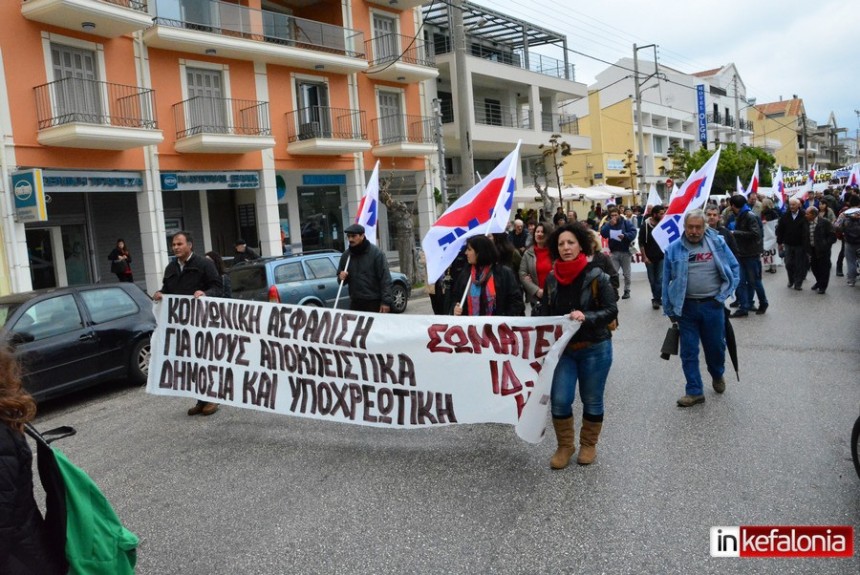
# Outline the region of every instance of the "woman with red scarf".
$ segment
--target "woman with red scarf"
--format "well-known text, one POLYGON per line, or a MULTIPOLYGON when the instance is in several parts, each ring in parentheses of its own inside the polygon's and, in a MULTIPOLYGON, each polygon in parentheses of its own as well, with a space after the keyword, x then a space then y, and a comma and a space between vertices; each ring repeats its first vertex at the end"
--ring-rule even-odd
POLYGON ((583 420, 580 432, 580 452, 576 462, 582 465, 592 464, 596 458, 596 444, 602 428, 604 409, 603 401, 606 381, 612 362, 611 330, 607 327, 618 316, 617 297, 608 277, 592 259, 594 245, 591 232, 584 224, 578 223, 564 225, 553 232, 548 241, 549 250, 554 262, 551 272, 547 278, 541 304, 542 316, 565 315, 580 325, 558 362, 553 377, 551 396, 551 409, 558 447, 550 462, 552 470, 566 468, 575 450, 574 443, 575 437, 572 405, 574 400, 577 382, 583 407, 583 420))
POLYGON ((521 284, 529 299, 532 310, 532 315, 540 315, 540 301, 544 291, 545 282, 552 266, 552 262, 547 241, 549 236, 552 232, 552 225, 540 221, 534 228, 533 232, 534 244, 526 250, 523 255, 519 270, 521 284))
POLYGON ((451 293, 452 302, 451 311, 452 315, 487 316, 524 316, 524 308, 522 291, 515 275, 508 267, 498 263, 499 256, 492 239, 479 234, 468 239, 465 252, 467 264, 456 280, 451 293), (466 297, 462 308, 460 302, 465 292, 466 297))

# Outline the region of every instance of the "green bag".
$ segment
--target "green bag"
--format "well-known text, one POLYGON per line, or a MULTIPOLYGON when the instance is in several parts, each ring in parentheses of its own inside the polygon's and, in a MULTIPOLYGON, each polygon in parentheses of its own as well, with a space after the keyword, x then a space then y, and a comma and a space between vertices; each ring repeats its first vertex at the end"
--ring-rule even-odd
MULTIPOLYGON (((139 540, 136 535, 124 527, 107 499, 95 483, 85 472, 69 461, 62 452, 50 446, 46 439, 54 430, 40 434, 29 424, 26 431, 37 441, 40 478, 48 496, 48 512, 45 519, 50 523, 48 515, 52 515, 61 527, 65 522, 65 556, 70 574, 91 575, 134 575, 136 562, 136 550, 139 540), (52 493, 60 493, 61 497, 50 497, 52 493)), ((55 542, 62 546, 62 534, 58 533, 55 542)))

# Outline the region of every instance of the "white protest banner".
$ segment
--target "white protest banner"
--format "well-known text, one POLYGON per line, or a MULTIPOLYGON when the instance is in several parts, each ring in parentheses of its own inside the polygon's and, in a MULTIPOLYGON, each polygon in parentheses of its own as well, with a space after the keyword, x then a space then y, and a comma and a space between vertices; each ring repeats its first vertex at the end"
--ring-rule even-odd
POLYGON ((554 345, 559 352, 580 325, 564 317, 466 317, 381 314, 206 297, 166 296, 154 307, 158 326, 153 335, 147 393, 186 397, 275 413, 379 427, 422 428, 451 424, 500 423, 518 425, 517 432, 526 441, 539 442, 546 424, 552 375, 558 356, 550 352, 554 345), (535 422, 520 417, 530 396, 542 406, 528 409, 535 422))

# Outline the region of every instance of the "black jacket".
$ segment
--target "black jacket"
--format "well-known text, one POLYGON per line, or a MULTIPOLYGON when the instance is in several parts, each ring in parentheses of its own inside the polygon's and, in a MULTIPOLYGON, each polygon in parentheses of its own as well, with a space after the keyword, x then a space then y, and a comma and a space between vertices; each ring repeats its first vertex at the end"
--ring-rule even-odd
MULTIPOLYGON (((493 316, 523 316, 525 312, 523 293, 518 280, 509 267, 503 264, 495 264, 492 271, 496 292, 496 310, 493 316)), ((458 276, 450 293, 450 297, 447 303, 447 310, 449 314, 453 314, 454 306, 460 302, 471 274, 472 266, 468 264, 458 276)))
POLYGON ((244 262, 259 259, 260 257, 254 250, 246 246, 245 250, 243 252, 235 251, 234 255, 233 264, 234 265, 244 262))
POLYGON ((52 575, 60 571, 48 561, 49 550, 44 531, 44 521, 33 496, 32 453, 23 434, 16 431, 4 423, 0 423, 0 573, 7 575, 26 575, 39 574, 52 575))
POLYGON ((583 311, 585 320, 572 338, 570 342, 597 342, 611 338, 611 332, 606 326, 618 317, 617 295, 610 282, 610 277, 591 261, 577 279, 567 286, 560 285, 553 272, 547 278, 541 307, 542 315, 549 316, 566 315, 575 310, 583 311), (593 297, 591 283, 597 280, 597 302, 593 297))
POLYGON ((836 241, 836 235, 832 224, 826 219, 819 217, 813 233, 814 245, 810 243, 808 233, 805 237, 804 249, 810 256, 830 258, 831 247, 836 241))
POLYGON ((735 227, 733 231, 733 235, 737 245, 736 257, 756 257, 760 256, 763 250, 762 224, 758 216, 756 216, 752 210, 744 210, 734 215, 735 227))
POLYGON ((738 247, 734 237, 731 231, 719 224, 718 227, 714 229, 722 236, 729 248, 733 255, 738 256, 738 247))
POLYGON ((638 232, 638 244, 640 249, 652 263, 658 263, 662 262, 664 255, 662 249, 653 237, 653 227, 651 223, 651 218, 647 218, 643 223, 638 232))
POLYGON ((393 303, 392 282, 387 260, 382 251, 365 238, 361 244, 344 252, 339 260, 338 273, 345 270, 349 275, 343 284, 348 285, 350 298, 357 300, 380 300, 382 304, 390 307, 393 303), (345 265, 349 258, 349 264, 348 269, 345 265))
POLYGON ((808 232, 807 222, 802 211, 798 209, 797 218, 793 217, 790 211, 786 211, 778 220, 776 231, 777 244, 796 247, 800 247, 804 245, 804 237, 808 232))
POLYGON ((181 272, 178 261, 173 261, 169 263, 165 270, 162 287, 160 291, 164 294, 183 295, 192 295, 199 290, 204 291, 207 296, 214 297, 222 296, 223 287, 221 277, 218 273, 213 262, 203 256, 192 253, 181 272))

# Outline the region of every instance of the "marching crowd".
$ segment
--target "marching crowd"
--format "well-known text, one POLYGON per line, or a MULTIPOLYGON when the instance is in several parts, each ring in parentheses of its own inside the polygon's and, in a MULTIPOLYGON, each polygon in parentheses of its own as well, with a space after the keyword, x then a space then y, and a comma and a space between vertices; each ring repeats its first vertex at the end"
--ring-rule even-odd
MULTIPOLYGON (((860 189, 848 188, 820 191, 804 199, 791 199, 781 211, 768 196, 738 194, 684 214, 682 237, 663 250, 652 234, 665 214, 664 206, 593 206, 584 220, 560 207, 551 218, 541 210, 517 211, 508 233, 474 236, 430 292, 434 313, 477 316, 510 315, 566 315, 581 325, 564 352, 552 379, 551 408, 558 447, 550 462, 552 469, 565 468, 576 450, 572 405, 577 385, 583 406, 578 464, 592 464, 604 417, 603 395, 612 359, 611 334, 618 324, 618 300, 630 298, 632 253, 639 250, 647 271, 653 310, 662 309, 678 332, 679 353, 686 382, 685 394, 677 400, 678 407, 688 407, 705 402, 704 387, 699 367, 700 344, 715 393, 725 392, 724 372, 728 319, 766 314, 769 303, 762 279, 765 238, 768 233, 786 267, 788 289, 801 290, 809 272, 815 278, 810 291, 822 295, 827 292, 832 264, 832 246, 839 242, 835 276, 846 278, 847 287, 856 285, 860 247, 860 189)), ((776 273, 775 265, 769 264, 766 272, 776 273)))

